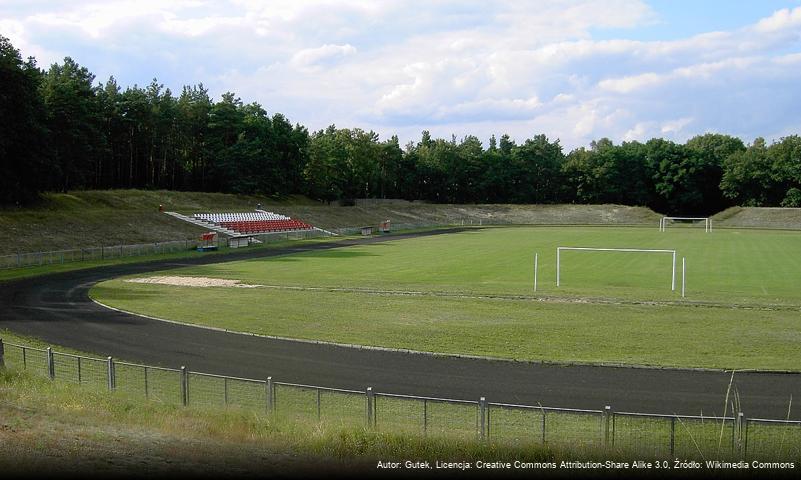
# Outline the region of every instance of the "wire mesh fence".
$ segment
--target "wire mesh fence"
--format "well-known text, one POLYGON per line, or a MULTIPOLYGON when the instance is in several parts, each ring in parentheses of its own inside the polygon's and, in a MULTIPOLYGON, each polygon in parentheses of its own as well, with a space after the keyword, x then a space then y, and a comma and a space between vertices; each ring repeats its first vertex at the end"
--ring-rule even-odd
POLYGON ((796 459, 801 458, 801 421, 758 419, 747 419, 744 426, 745 432, 745 442, 744 449, 746 458, 750 460, 768 460, 776 458, 789 458, 796 459))
POLYGON ((538 407, 497 403, 489 403, 487 410, 487 437, 499 443, 522 444, 536 443, 556 446, 560 448, 595 449, 602 447, 606 439, 604 411, 598 410, 567 409, 548 407, 538 407))
POLYGON ((273 412, 289 418, 343 425, 364 425, 366 421, 366 392, 279 382, 274 382, 272 390, 272 408, 273 412))
POLYGON ((425 435, 445 436, 466 439, 476 439, 479 429, 479 402, 403 395, 384 393, 376 393, 373 398, 372 415, 372 425, 379 430, 391 432, 419 433, 425 435))
POLYGON ((117 361, 110 357, 100 359, 0 341, 0 365, 30 372, 57 381, 116 392, 133 398, 177 405, 219 408, 240 408, 257 413, 276 415, 293 420, 337 426, 366 427, 389 433, 406 433, 460 440, 478 440, 518 446, 541 444, 569 451, 611 451, 622 455, 636 454, 651 458, 769 460, 801 459, 801 421, 758 419, 747 419, 742 412, 733 417, 715 417, 614 412, 609 406, 602 410, 585 410, 486 402, 483 398, 473 401, 374 392, 369 388, 362 391, 280 382, 235 377, 117 361))
MULTIPOLYGON (((0 269, 8 269, 61 264, 88 261, 93 261, 163 254, 195 250, 200 242, 195 238, 189 239, 135 244, 115 245, 35 252, 19 253, 8 255, 0 255, 0 269)), ((360 233, 362 227, 344 227, 329 231, 318 229, 263 233, 252 234, 247 236, 257 239, 261 243, 272 243, 293 240, 306 240, 329 236, 333 233, 340 235, 355 235, 360 233)), ((478 225, 481 220, 462 219, 440 224, 425 223, 417 224, 393 224, 393 231, 440 227, 452 225, 478 225)), ((227 238, 218 235, 212 243, 218 248, 227 248, 227 238)))
MULTIPOLYGON (((92 247, 50 251, 22 253, 0 256, 0 269, 6 269, 90 261, 171 253, 195 249, 198 242, 194 239, 135 244, 92 247)), ((224 240, 217 239, 218 246, 224 245, 224 240)))
POLYGON ((656 457, 703 458, 717 458, 738 456, 739 446, 736 418, 732 417, 666 415, 646 415, 638 413, 614 412, 613 417, 614 447, 620 451, 635 452, 656 457))

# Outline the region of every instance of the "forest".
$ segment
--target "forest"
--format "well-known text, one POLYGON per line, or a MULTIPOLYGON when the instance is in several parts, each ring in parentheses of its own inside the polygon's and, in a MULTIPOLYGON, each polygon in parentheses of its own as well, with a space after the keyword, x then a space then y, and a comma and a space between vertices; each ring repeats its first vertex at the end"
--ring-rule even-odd
POLYGON ((269 114, 258 102, 246 103, 229 91, 215 101, 201 82, 174 93, 154 79, 148 86, 120 86, 113 77, 97 84, 93 74, 70 57, 43 70, 32 57, 25 59, 7 38, 0 36, 0 204, 20 205, 36 201, 41 192, 89 189, 137 188, 260 194, 277 198, 298 193, 321 201, 348 204, 355 198, 397 198, 445 203, 610 203, 645 206, 673 215, 710 214, 732 205, 801 207, 801 136, 791 135, 769 143, 760 137, 747 144, 737 137, 716 133, 700 134, 682 144, 661 138, 615 144, 605 137, 565 153, 559 141, 538 133, 518 143, 505 134, 487 139, 486 146, 477 136, 434 138, 425 130, 418 141, 400 145, 397 136, 382 140, 376 132, 333 126, 314 132, 278 113, 269 114))

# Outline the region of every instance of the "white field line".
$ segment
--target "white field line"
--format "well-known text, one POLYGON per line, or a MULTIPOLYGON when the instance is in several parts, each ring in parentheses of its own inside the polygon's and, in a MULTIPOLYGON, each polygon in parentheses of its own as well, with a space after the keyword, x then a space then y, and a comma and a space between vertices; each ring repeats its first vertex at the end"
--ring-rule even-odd
MULTIPOLYGON (((294 286, 290 285, 238 284, 233 286, 294 291, 327 292, 336 293, 353 293, 370 295, 435 297, 488 300, 526 301, 549 303, 570 304, 632 305, 637 306, 674 306, 720 308, 761 311, 801 311, 801 305, 762 304, 730 304, 717 302, 677 300, 638 300, 618 298, 588 297, 555 296, 535 295, 485 294, 461 292, 425 291, 372 289, 353 287, 294 286)), ((189 285, 178 285, 154 282, 149 284, 186 287, 189 285)), ((220 284, 217 288, 230 288, 220 284)), ((190 286, 190 288, 205 288, 190 286)))
POLYGON ((732 304, 699 301, 647 300, 631 300, 616 298, 553 296, 534 295, 482 294, 461 292, 419 291, 368 289, 353 287, 328 287, 306 286, 272 285, 259 285, 258 288, 264 288, 280 290, 327 292, 338 293, 357 293, 371 295, 387 295, 477 299, 523 301, 532 301, 548 303, 566 303, 624 305, 675 306, 682 306, 772 311, 778 310, 801 311, 801 305, 791 305, 765 304, 764 305, 732 304))

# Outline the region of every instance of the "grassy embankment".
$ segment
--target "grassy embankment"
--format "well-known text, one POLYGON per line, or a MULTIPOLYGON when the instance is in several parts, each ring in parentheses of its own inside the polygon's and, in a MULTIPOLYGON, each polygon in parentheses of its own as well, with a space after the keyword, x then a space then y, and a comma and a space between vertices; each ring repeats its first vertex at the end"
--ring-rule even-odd
POLYGON ((701 230, 675 229, 663 234, 652 228, 499 228, 246 261, 171 270, 169 274, 235 279, 264 288, 203 288, 131 283, 117 279, 94 286, 91 297, 117 308, 175 320, 260 334, 446 353, 479 355, 527 360, 742 369, 798 370, 801 359, 797 347, 801 332, 797 311, 801 302, 801 292, 797 288, 797 272, 801 271, 801 235, 795 232, 721 230, 708 235, 701 230), (554 287, 556 245, 612 247, 673 248, 688 259, 687 299, 680 298, 680 276, 675 293, 671 289, 671 255, 564 252, 561 288, 554 287), (540 252, 538 293, 533 293, 533 252, 540 252))
POLYGON ((158 212, 158 204, 164 205, 165 210, 188 214, 204 212, 252 211, 259 202, 266 209, 291 216, 323 228, 355 227, 375 224, 389 218, 394 224, 441 224, 466 220, 512 223, 529 223, 656 224, 658 215, 644 208, 617 206, 590 206, 568 205, 563 206, 499 205, 441 205, 389 200, 359 201, 356 206, 327 205, 298 196, 277 200, 261 197, 211 193, 130 190, 84 191, 45 194, 41 203, 23 208, 0 207, 0 255, 107 245, 132 244, 195 238, 204 230, 158 212))

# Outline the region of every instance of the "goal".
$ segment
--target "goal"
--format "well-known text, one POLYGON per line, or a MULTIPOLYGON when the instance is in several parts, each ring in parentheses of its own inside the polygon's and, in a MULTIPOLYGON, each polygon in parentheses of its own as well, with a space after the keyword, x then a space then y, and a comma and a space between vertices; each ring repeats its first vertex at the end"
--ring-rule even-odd
POLYGON ((703 223, 706 234, 712 231, 712 226, 710 218, 706 217, 673 217, 665 216, 660 219, 659 224, 659 231, 664 232, 669 224, 680 223, 693 225, 703 223))
POLYGON ((619 252, 642 253, 668 254, 672 254, 672 266, 671 289, 674 292, 676 288, 676 250, 658 249, 646 249, 624 248, 605 248, 583 247, 557 247, 556 262, 556 286, 559 287, 561 283, 561 253, 564 251, 583 251, 606 252, 619 252))

